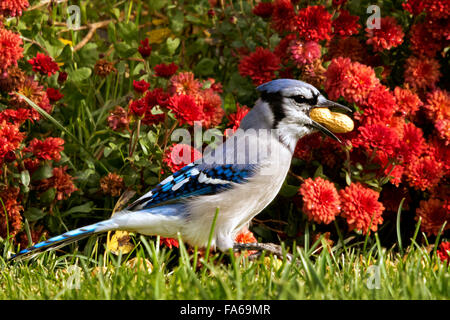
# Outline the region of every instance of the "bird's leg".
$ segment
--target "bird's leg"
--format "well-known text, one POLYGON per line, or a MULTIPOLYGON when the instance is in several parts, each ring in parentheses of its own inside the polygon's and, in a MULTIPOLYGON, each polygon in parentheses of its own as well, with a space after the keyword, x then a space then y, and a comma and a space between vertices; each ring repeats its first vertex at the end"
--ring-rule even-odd
MULTIPOLYGON (((235 243, 233 247, 234 252, 235 251, 248 250, 255 250, 262 251, 263 250, 273 254, 275 256, 281 259, 283 259, 283 255, 282 246, 271 243, 235 243)), ((290 263, 293 259, 293 256, 291 254, 287 253, 286 252, 286 257, 290 263)), ((261 253, 262 252, 258 252, 250 256, 249 258, 255 255, 255 257, 259 257, 261 253)))

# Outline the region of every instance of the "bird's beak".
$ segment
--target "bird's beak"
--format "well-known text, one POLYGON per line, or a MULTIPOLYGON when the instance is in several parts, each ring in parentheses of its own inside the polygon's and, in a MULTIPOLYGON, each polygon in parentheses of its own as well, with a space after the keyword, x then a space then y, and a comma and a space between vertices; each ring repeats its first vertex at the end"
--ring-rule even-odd
POLYGON ((312 108, 331 108, 336 109, 340 111, 349 112, 354 112, 350 108, 335 102, 325 99, 326 98, 321 99, 319 98, 317 105, 312 108))
MULTIPOLYGON (((328 100, 322 96, 319 96, 319 98, 317 104, 312 108, 328 108, 335 109, 336 111, 353 112, 350 108, 335 102, 328 100)), ((340 143, 342 143, 340 139, 331 131, 321 124, 311 119, 312 123, 311 125, 316 129, 340 143)))

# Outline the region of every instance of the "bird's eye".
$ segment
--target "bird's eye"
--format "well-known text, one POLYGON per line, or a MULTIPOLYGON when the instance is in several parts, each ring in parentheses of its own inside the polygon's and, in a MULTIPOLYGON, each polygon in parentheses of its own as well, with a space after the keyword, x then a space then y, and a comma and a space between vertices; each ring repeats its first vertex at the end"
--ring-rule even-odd
POLYGON ((307 101, 307 99, 302 95, 295 95, 297 96, 293 96, 292 99, 296 102, 300 104, 301 103, 306 103, 307 101))

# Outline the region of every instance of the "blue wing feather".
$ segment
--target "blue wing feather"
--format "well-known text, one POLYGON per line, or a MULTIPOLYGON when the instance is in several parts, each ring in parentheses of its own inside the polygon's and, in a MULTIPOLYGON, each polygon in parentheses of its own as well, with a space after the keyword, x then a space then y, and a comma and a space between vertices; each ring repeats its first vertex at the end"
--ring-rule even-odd
POLYGON ((164 180, 149 192, 145 195, 137 200, 126 209, 133 211, 145 209, 171 201, 179 200, 191 196, 214 194, 223 191, 231 187, 232 183, 245 183, 247 179, 254 175, 257 165, 247 164, 238 165, 234 164, 222 164, 224 165, 214 164, 210 165, 202 163, 191 163, 164 180))

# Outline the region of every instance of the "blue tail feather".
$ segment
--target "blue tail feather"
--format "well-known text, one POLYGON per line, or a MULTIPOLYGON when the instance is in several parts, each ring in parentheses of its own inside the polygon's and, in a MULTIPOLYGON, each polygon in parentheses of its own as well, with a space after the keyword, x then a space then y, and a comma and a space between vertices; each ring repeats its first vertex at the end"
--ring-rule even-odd
POLYGON ((107 227, 107 221, 103 221, 98 223, 87 226, 66 232, 66 233, 59 235, 42 242, 36 244, 28 248, 22 250, 18 253, 10 258, 10 260, 21 260, 19 259, 30 257, 38 252, 55 249, 69 244, 73 242, 89 236, 93 234, 106 231, 110 228, 107 227))

